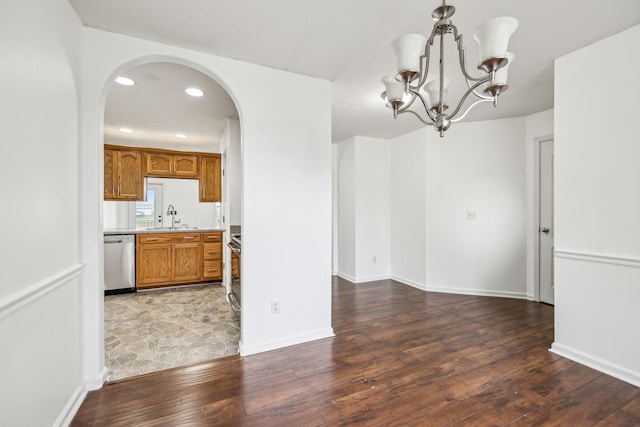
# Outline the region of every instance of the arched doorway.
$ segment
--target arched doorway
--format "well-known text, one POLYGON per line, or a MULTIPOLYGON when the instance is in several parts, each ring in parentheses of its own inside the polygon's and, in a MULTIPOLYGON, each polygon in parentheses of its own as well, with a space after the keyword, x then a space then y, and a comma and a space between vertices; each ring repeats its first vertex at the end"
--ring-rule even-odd
MULTIPOLYGON (((121 84, 113 84, 106 98, 104 112, 104 143, 112 147, 127 147, 141 153, 144 179, 144 200, 121 200, 117 198, 103 201, 103 228, 106 233, 135 234, 144 228, 159 228, 144 233, 191 232, 198 230, 228 230, 231 224, 223 220, 230 196, 224 192, 222 201, 211 203, 198 201, 198 180, 191 177, 146 173, 145 167, 148 154, 154 151, 170 157, 175 153, 226 153, 229 149, 229 130, 238 120, 238 111, 226 90, 210 77, 193 68, 172 62, 161 61, 144 63, 121 71, 118 76, 129 78, 121 84), (202 96, 190 96, 185 89, 199 89, 202 96), (172 228, 179 224, 180 229, 166 230, 170 223, 172 228)), ((226 298, 228 282, 213 280, 209 283, 185 286, 174 283, 148 288, 144 292, 124 293, 105 297, 104 310, 105 332, 105 361, 108 371, 108 380, 115 380, 171 367, 185 365, 237 353, 240 331, 226 298)), ((239 150, 239 132, 237 144, 239 150)))

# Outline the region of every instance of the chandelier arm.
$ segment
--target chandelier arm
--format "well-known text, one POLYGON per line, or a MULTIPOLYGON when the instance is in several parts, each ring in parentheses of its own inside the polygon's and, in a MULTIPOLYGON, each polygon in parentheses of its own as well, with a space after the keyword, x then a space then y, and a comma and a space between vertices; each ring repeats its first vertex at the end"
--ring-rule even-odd
POLYGON ((412 110, 406 110, 397 112, 399 113, 397 114, 408 113, 412 114, 417 117, 419 121, 426 125, 432 126, 435 123, 424 120, 419 114, 412 110))
POLYGON ((466 56, 466 50, 463 44, 463 35, 458 33, 457 28, 452 25, 453 30, 454 34, 454 39, 457 43, 457 47, 459 54, 459 61, 460 67, 465 79, 473 81, 479 81, 487 76, 475 77, 471 76, 467 71, 466 56))
POLYGON ((411 90, 410 88, 410 92, 412 95, 410 100, 403 104, 403 106, 398 109, 398 113, 401 113, 409 109, 414 102, 416 98, 415 93, 412 88, 411 90))
POLYGON ((481 103, 487 102, 491 102, 494 100, 491 98, 487 98, 485 99, 481 99, 475 102, 468 107, 461 116, 455 119, 450 119, 451 123, 454 123, 459 121, 463 119, 472 108, 481 103))
POLYGON ((425 47, 425 51, 421 58, 421 63, 420 78, 417 85, 416 85, 415 89, 418 90, 425 84, 427 78, 430 65, 430 58, 431 46, 433 45, 438 28, 434 24, 434 27, 430 36, 427 40, 425 47))
MULTIPOLYGON (((450 120, 458 113, 466 99, 477 87, 489 80, 488 76, 483 79, 479 81, 469 88, 465 93, 459 102, 457 106, 453 112, 446 117, 450 120)), ((475 102, 474 104, 471 105, 475 105, 475 102)))
POLYGON ((436 118, 431 109, 427 100, 425 100, 423 96, 417 91, 412 90, 411 92, 415 95, 416 98, 420 99, 429 118, 430 119, 435 122, 436 118))

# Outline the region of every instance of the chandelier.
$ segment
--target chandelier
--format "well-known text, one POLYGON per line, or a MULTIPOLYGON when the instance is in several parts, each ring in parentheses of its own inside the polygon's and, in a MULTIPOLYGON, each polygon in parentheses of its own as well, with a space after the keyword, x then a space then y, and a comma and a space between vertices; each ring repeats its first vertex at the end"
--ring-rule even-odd
POLYGON ((479 44, 480 62, 477 68, 483 73, 477 77, 471 76, 467 70, 463 38, 451 20, 456 9, 443 0, 441 5, 433 11, 431 16, 436 22, 429 38, 416 34, 408 34, 395 39, 392 44, 397 58, 397 74, 382 78, 386 91, 381 94, 387 106, 393 110, 394 118, 403 113, 410 113, 416 116, 422 123, 433 126, 442 138, 451 124, 463 119, 472 108, 481 103, 492 102, 495 108, 500 94, 508 89, 507 80, 508 65, 514 60, 514 54, 507 52, 509 39, 518 27, 518 21, 511 17, 497 17, 483 23, 473 32, 473 37, 479 44), (447 95, 451 80, 445 76, 444 63, 444 35, 451 33, 458 49, 457 56, 467 89, 455 107, 448 112, 447 95), (439 36, 439 74, 435 79, 428 81, 431 53, 431 48, 436 41, 439 36), (419 114, 411 108, 416 100, 420 101, 426 113, 419 114), (476 100, 462 111, 463 106, 470 95, 476 100))

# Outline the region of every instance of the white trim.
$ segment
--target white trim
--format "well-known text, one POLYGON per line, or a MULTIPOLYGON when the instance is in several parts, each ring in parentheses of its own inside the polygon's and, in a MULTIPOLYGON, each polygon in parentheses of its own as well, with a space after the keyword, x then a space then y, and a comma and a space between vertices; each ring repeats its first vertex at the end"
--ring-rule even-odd
POLYGON ((85 378, 84 387, 86 391, 96 390, 102 388, 107 379, 108 374, 108 370, 105 366, 100 374, 93 378, 85 378))
POLYGON ((426 291, 426 287, 424 284, 413 281, 414 280, 404 278, 397 276, 391 275, 391 280, 416 288, 421 290, 426 291))
POLYGON ((495 290, 460 288, 456 288, 437 286, 433 286, 427 285, 424 290, 431 292, 458 294, 474 296, 501 297, 515 299, 529 299, 529 295, 524 292, 519 292, 495 290))
POLYGON ((551 352, 597 370, 638 387, 640 387, 640 373, 609 362, 599 358, 561 344, 554 342, 549 350, 551 352))
POLYGON ((640 258, 619 256, 615 255, 591 253, 586 252, 565 250, 556 249, 554 253, 556 257, 560 258, 577 260, 589 262, 593 262, 625 266, 629 267, 640 268, 640 258))
POLYGON ((317 340, 333 337, 335 336, 333 328, 326 328, 309 333, 281 338, 256 344, 251 346, 242 346, 240 349, 241 356, 245 356, 277 349, 294 345, 301 344, 317 340))
POLYGON ((353 283, 356 283, 356 278, 341 272, 339 272, 335 275, 353 283))
POLYGON ((50 292, 67 283, 78 276, 84 268, 84 264, 76 264, 36 283, 22 290, 7 297, 0 301, 0 319, 6 316, 28 304, 40 298, 50 292))
POLYGON ((384 276, 371 276, 362 278, 358 278, 353 282, 357 284, 386 280, 390 280, 391 278, 390 276, 386 275, 384 276))
POLYGON ((75 415, 79 409, 87 394, 87 391, 81 387, 77 387, 67 403, 55 422, 54 422, 53 426, 57 427, 60 426, 66 426, 70 425, 75 415))

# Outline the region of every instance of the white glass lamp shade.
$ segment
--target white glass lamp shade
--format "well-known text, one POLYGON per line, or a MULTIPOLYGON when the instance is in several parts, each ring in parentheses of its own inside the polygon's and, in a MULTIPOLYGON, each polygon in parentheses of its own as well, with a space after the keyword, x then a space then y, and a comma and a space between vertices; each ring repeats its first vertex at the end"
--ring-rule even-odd
MULTIPOLYGON (((430 81, 425 84, 424 89, 428 96, 432 107, 439 105, 440 89, 440 83, 439 79, 435 79, 430 81)), ((447 92, 451 82, 450 78, 445 77, 443 83, 444 87, 443 94, 443 105, 446 105, 447 92)))
POLYGON ((509 66, 511 65, 515 57, 514 53, 506 52, 503 57, 508 58, 508 64, 503 67, 499 69, 495 72, 495 84, 506 85, 507 83, 507 78, 509 66))
POLYGON ((397 38, 392 42, 392 46, 395 52, 397 60, 397 67, 398 73, 403 73, 407 71, 419 72, 420 68, 420 58, 424 53, 427 40, 423 35, 415 34, 408 34, 397 38))
POLYGON ((519 24, 517 19, 510 17, 497 17, 484 22, 474 31, 473 36, 475 40, 479 43, 480 51, 480 61, 481 63, 491 58, 504 57, 508 49, 508 45, 510 37, 516 30, 519 24))
POLYGON ((404 84, 396 80, 394 76, 386 76, 382 78, 383 85, 384 83, 386 90, 386 101, 390 103, 394 101, 402 101, 404 96, 404 84))

